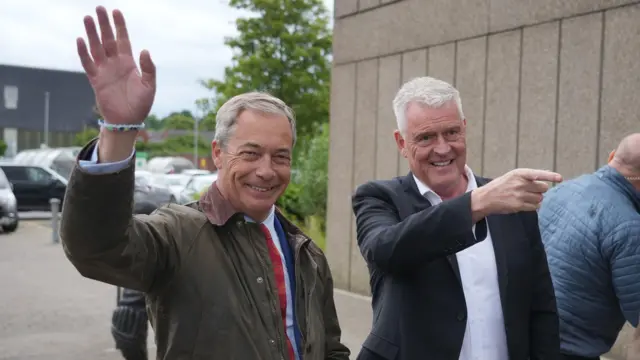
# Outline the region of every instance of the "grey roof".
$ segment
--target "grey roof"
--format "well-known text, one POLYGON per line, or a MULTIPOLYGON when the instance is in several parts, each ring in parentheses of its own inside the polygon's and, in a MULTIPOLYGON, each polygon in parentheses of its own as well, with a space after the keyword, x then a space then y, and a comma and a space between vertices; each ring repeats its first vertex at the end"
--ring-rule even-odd
POLYGON ((93 111, 95 104, 95 97, 92 89, 85 74, 81 72, 76 72, 23 67, 8 65, 0 65, 0 123, 3 128, 16 128, 28 130, 42 131, 44 127, 45 99, 45 92, 49 92, 49 132, 75 132, 82 131, 85 125, 95 126, 97 118, 93 111), (12 108, 11 97, 17 87, 17 108, 12 108))

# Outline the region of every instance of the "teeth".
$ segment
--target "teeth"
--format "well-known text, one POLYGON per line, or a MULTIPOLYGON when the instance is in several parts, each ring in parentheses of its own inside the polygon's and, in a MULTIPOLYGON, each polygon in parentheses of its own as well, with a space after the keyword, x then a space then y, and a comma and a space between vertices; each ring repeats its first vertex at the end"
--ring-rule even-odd
POLYGON ((451 164, 452 160, 448 160, 450 161, 440 162, 433 162, 432 164, 436 166, 446 166, 450 164, 451 164))
POLYGON ((259 187, 253 186, 249 186, 253 189, 257 191, 264 192, 268 191, 270 189, 266 188, 259 187))

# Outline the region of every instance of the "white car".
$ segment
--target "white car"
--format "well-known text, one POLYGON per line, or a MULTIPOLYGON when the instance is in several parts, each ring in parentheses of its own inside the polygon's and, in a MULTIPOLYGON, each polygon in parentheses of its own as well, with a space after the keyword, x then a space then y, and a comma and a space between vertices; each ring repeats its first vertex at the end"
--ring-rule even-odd
POLYGON ((203 175, 196 175, 192 176, 189 182, 185 187, 181 194, 181 198, 188 198, 192 201, 196 200, 197 195, 208 188, 211 184, 215 182, 218 176, 216 172, 211 174, 203 175))
POLYGON ((192 198, 189 198, 184 195, 183 192, 192 177, 193 176, 182 174, 159 174, 153 176, 153 181, 167 187, 172 193, 179 204, 184 204, 189 202, 193 200, 192 198))

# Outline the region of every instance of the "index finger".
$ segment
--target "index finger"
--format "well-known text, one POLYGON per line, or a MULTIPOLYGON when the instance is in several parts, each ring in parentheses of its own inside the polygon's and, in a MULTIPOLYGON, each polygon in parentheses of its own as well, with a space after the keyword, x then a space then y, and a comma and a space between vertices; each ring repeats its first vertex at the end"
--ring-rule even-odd
POLYGON ((551 171, 534 169, 519 169, 519 174, 524 178, 531 181, 545 181, 549 182, 558 183, 563 181, 562 175, 551 171))

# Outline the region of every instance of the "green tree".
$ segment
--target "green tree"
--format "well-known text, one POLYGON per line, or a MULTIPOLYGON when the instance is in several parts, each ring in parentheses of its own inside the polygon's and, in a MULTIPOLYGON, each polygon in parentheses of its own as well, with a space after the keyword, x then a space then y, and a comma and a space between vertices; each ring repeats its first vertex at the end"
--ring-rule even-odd
POLYGON ((86 128, 85 130, 79 133, 77 133, 74 139, 73 144, 76 146, 83 146, 87 144, 87 143, 99 135, 99 130, 95 128, 86 128))
POLYGON ((193 130, 194 126, 195 119, 193 117, 187 116, 183 113, 173 113, 166 118, 162 120, 163 126, 164 129, 179 130, 193 130))
POLYGON ((148 130, 160 130, 163 128, 163 124, 161 119, 159 119, 156 115, 150 114, 145 120, 145 125, 148 130))
POLYGON ((4 140, 0 139, 0 157, 2 157, 5 153, 8 147, 8 146, 4 140))
POLYGON ((301 139, 314 132, 318 125, 328 121, 329 111, 330 56, 332 43, 328 11, 321 0, 230 0, 229 5, 234 8, 250 12, 255 16, 240 18, 235 22, 239 36, 225 39, 225 44, 233 50, 232 65, 224 69, 224 79, 203 81, 203 85, 214 92, 213 104, 215 109, 219 108, 225 101, 234 96, 249 91, 266 91, 281 99, 291 106, 296 113, 298 129, 298 135, 301 139))
POLYGON ((199 125, 199 129, 205 131, 214 131, 216 122, 215 119, 215 113, 212 108, 213 108, 212 100, 206 98, 202 99, 199 99, 195 101, 196 106, 199 110, 200 114, 204 114, 200 120, 199 125))
POLYGON ((304 217, 313 216, 318 216, 325 219, 327 202, 328 174, 329 129, 328 123, 324 123, 315 137, 309 139, 309 143, 305 150, 302 160, 297 168, 295 180, 304 191, 304 195, 299 197, 299 211, 304 217))

